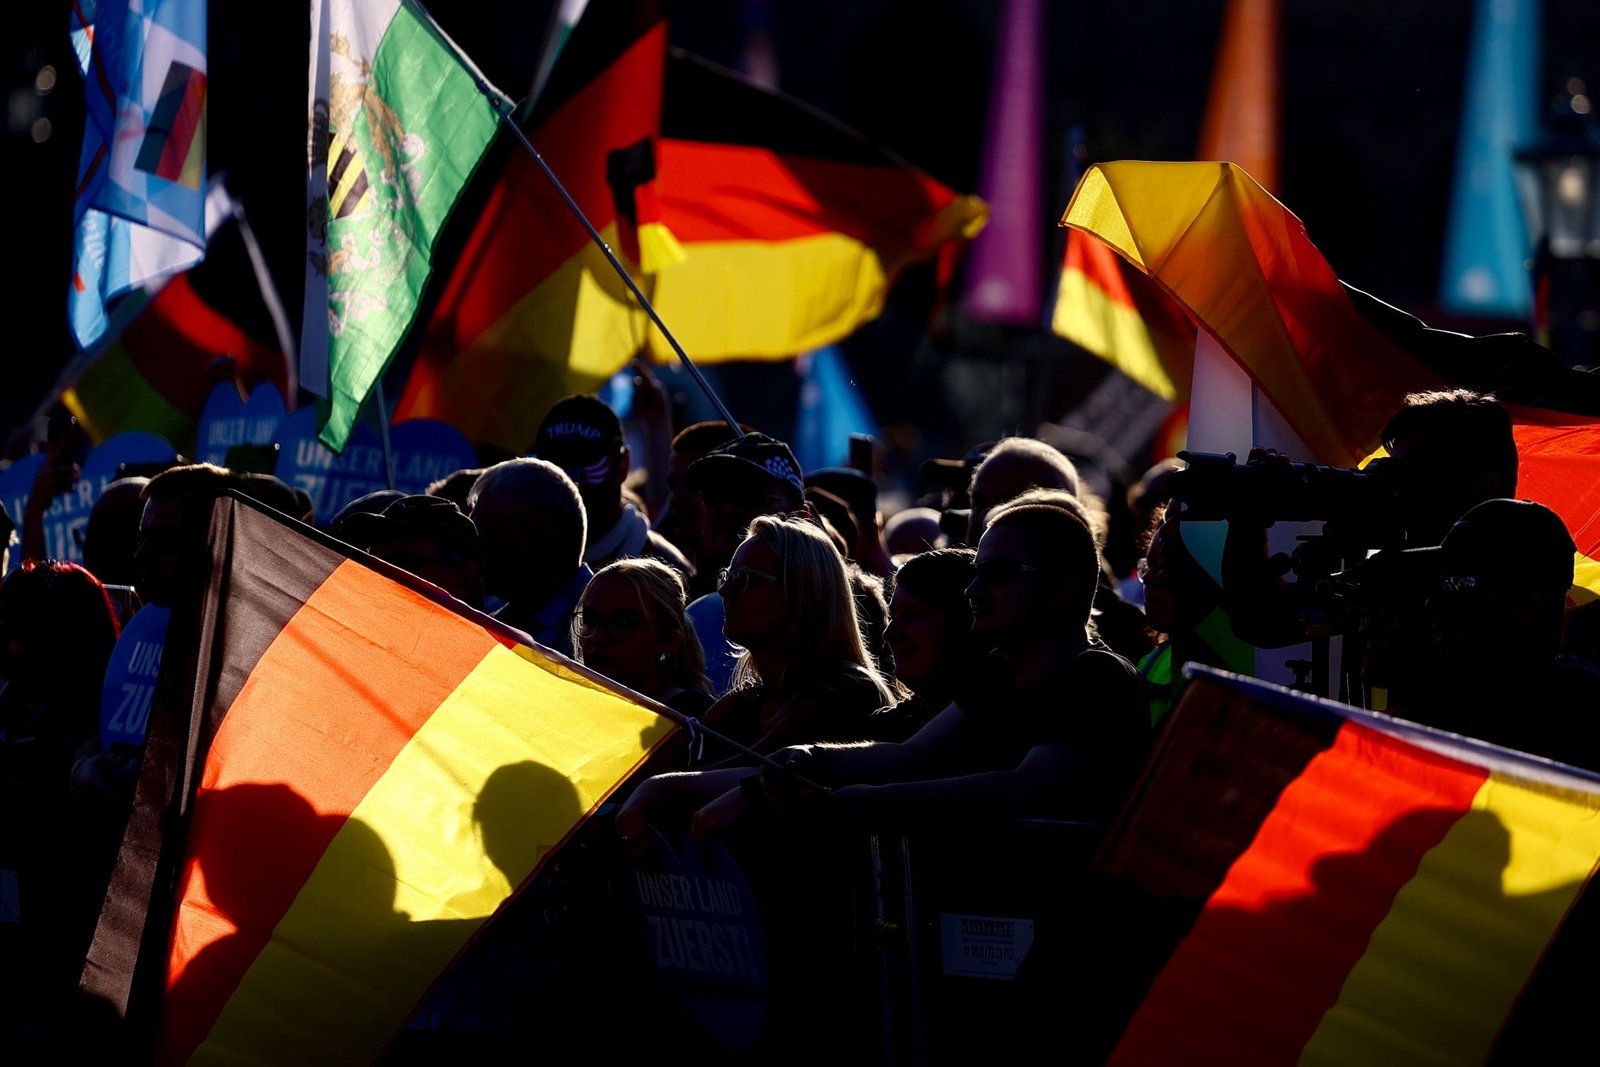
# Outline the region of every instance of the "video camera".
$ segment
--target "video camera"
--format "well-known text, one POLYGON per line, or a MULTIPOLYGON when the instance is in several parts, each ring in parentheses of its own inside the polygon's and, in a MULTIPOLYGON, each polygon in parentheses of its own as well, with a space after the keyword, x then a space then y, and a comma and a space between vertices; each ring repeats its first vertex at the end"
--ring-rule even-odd
POLYGON ((1184 518, 1196 520, 1321 521, 1343 534, 1341 540, 1362 540, 1373 548, 1396 544, 1402 539, 1398 493, 1391 460, 1377 459, 1361 470, 1274 459, 1237 464, 1235 455, 1182 451, 1177 454, 1188 466, 1169 475, 1169 494, 1184 504, 1184 518))

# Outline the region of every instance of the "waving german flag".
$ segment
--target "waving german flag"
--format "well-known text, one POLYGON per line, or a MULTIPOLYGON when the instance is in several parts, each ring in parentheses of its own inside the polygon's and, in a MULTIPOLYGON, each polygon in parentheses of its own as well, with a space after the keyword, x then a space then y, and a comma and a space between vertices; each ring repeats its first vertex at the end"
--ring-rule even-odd
MULTIPOLYGON (((891 285, 906 266, 933 257, 983 226, 988 209, 974 197, 959 195, 865 138, 797 101, 756 87, 730 72, 667 49, 665 24, 651 3, 591 3, 561 55, 528 134, 598 230, 618 252, 686 351, 697 361, 787 358, 835 342, 878 315, 891 285)), ((449 421, 473 439, 520 452, 529 446, 548 406, 564 394, 591 391, 643 351, 660 362, 676 357, 531 160, 519 153, 508 160, 432 318, 394 418, 430 417, 449 421)))
MULTIPOLYGON (((211 588, 193 623, 200 638, 187 732, 171 718, 154 717, 140 800, 91 957, 85 988, 104 993, 128 961, 116 953, 118 923, 139 928, 140 908, 162 909, 134 890, 162 883, 152 871, 163 831, 147 810, 163 798, 148 782, 172 779, 166 811, 187 814, 175 915, 165 953, 158 1056, 160 1062, 365 1062, 375 1057, 442 973, 517 889, 528 883, 595 808, 672 732, 671 724, 568 662, 380 563, 349 558, 337 545, 240 500, 219 499, 211 512, 211 588), (190 803, 184 765, 198 780, 190 803)), ((144 935, 136 928, 121 935, 124 948, 144 935)))
POLYGON ((1593 903, 1581 900, 1600 854, 1600 779, 1536 759, 1248 681, 1202 672, 1187 690, 1135 801, 1110 841, 1100 866, 1121 892, 1169 915, 1188 915, 1174 936, 1153 937, 1155 970, 1109 1059, 1109 1064, 1478 1064, 1495 1054, 1503 1063, 1532 1062, 1583 1030, 1586 1015, 1553 1018, 1552 1004, 1580 1002, 1595 992, 1592 961, 1570 970, 1569 950, 1585 953, 1593 903))

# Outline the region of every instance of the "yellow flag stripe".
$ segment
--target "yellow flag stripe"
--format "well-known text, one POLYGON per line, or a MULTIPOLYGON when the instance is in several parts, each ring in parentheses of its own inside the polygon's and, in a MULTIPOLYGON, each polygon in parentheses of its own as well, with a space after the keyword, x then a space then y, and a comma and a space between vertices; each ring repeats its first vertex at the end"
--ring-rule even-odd
POLYGON ((1163 365, 1148 327, 1137 310, 1114 300, 1080 270, 1068 267, 1061 275, 1052 323, 1052 331, 1106 360, 1129 377, 1162 398, 1171 401, 1178 397, 1177 386, 1163 365))
POLYGON ((497 645, 422 726, 348 818, 192 1059, 198 1063, 364 1062, 371 1059, 404 1021, 437 976, 509 894, 672 730, 670 722, 594 685, 580 685, 554 663, 497 645))
MULTIPOLYGON (((881 312, 889 280, 904 264, 885 262, 874 249, 849 235, 833 232, 776 241, 706 241, 686 245, 687 259, 663 272, 656 280, 656 307, 690 356, 705 362, 733 359, 782 359, 838 341, 881 312), (704 298, 704 294, 730 290, 762 293, 762 300, 736 305, 704 298)), ((660 361, 676 358, 658 330, 650 330, 651 353, 660 361)))
POLYGON ((1455 1064, 1480 1062, 1489 1050, 1499 1028, 1600 856, 1600 797, 1522 782, 1496 774, 1484 781, 1469 810, 1440 843, 1423 857, 1416 876, 1403 887, 1343 986, 1339 999, 1302 1051, 1301 1064, 1455 1064))

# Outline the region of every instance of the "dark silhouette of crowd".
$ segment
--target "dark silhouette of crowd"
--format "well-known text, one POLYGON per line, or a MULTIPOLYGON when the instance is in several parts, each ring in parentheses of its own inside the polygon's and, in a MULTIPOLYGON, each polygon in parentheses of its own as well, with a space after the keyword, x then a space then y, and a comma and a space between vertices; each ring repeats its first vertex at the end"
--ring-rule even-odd
MULTIPOLYGON (((572 660, 687 724, 614 798, 576 843, 569 892, 623 897, 610 855, 643 859, 663 841, 730 849, 768 909, 773 1007, 758 1049, 871 1058, 842 1042, 870 1040, 872 987, 847 960, 855 935, 819 922, 819 894, 871 882, 850 844, 897 834, 943 843, 1031 820, 1069 827, 1090 845, 1120 811, 1193 663, 1249 672, 1256 648, 1320 638, 1325 617, 1265 549, 1273 502, 1231 513, 1221 565, 1208 568, 1188 540, 1182 462, 1168 461, 1102 500, 1073 458, 1039 439, 1011 436, 925 467, 927 491, 887 516, 875 471, 843 467, 804 472, 786 443, 749 426, 651 424, 656 471, 634 463, 621 420, 594 396, 572 396, 551 408, 526 455, 451 474, 422 494, 374 493, 322 518, 357 560, 378 560, 572 660), (816 1011, 859 1023, 831 1031, 805 1027, 816 1011)), ((83 566, 42 559, 39 523, 53 496, 72 488, 77 468, 54 452, 37 479, 0 597, 0 775, 8 829, 0 846, 3 1023, 46 1048, 83 960, 130 803, 138 752, 101 743, 101 684, 122 621, 107 588, 145 604, 176 608, 206 502, 226 490, 244 494, 302 523, 315 520, 307 495, 275 478, 196 463, 112 483, 88 520, 83 566)), ((1396 533, 1345 576, 1346 654, 1388 713, 1592 770, 1600 770, 1600 689, 1591 622, 1566 628, 1575 548, 1561 520, 1544 506, 1516 499, 1516 453, 1505 411, 1493 398, 1460 391, 1411 397, 1384 434, 1397 512, 1384 527, 1396 533)), ((1245 464, 1268 468, 1288 458, 1260 451, 1245 464)))

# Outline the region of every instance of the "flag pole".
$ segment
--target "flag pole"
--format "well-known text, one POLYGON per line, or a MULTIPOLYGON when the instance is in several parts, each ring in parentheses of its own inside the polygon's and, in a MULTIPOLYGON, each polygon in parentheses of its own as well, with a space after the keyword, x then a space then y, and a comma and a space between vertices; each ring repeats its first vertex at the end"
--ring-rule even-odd
POLYGON ((738 422, 679 343, 631 275, 573 198, 541 154, 533 145, 515 120, 513 103, 488 81, 420 3, 414 3, 415 8, 469 71, 477 87, 489 102, 504 125, 508 127, 547 178, 653 323, 660 331, 691 376, 720 414, 736 437, 743 437, 744 433, 738 422))
POLYGON ((382 453, 384 458, 387 489, 396 490, 395 466, 391 449, 389 425, 390 419, 382 377, 376 381, 373 395, 382 453))

